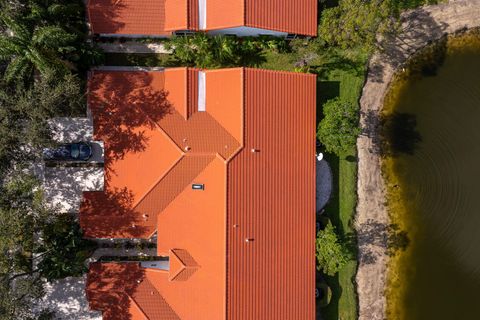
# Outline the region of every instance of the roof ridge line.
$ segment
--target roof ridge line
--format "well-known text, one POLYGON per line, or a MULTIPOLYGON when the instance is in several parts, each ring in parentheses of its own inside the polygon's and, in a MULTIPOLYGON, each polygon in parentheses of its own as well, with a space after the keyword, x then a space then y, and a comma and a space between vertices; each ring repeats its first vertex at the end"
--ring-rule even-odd
POLYGON ((134 210, 144 199, 152 190, 157 184, 166 177, 173 169, 184 157, 184 155, 181 155, 168 169, 164 174, 160 176, 158 180, 156 180, 154 184, 152 186, 132 207, 134 210))
POLYGON ((125 293, 129 299, 138 309, 143 315, 146 319, 150 319, 149 318, 146 314, 145 312, 135 300, 132 296, 127 293, 125 293))
POLYGON ((176 274, 170 275, 169 273, 169 281, 173 281, 186 269, 186 265, 184 261, 175 253, 174 249, 170 249, 170 253, 174 255, 176 258, 181 264, 181 268, 178 269, 175 273, 176 274))
POLYGON ((139 108, 140 110, 145 116, 161 133, 165 135, 167 138, 177 150, 178 151, 180 152, 182 156, 186 154, 185 153, 181 148, 166 131, 157 123, 141 108, 139 108))
MULTIPOLYGON (((182 160, 188 157, 186 154, 182 154, 182 156, 162 175, 143 197, 142 196, 139 200, 133 207, 134 210, 150 193, 153 189, 156 186, 178 165, 182 160)), ((212 159, 207 163, 203 169, 204 169, 209 165, 210 165, 215 158, 215 154, 206 154, 205 156, 207 155, 212 156, 212 159)), ((175 195, 171 201, 164 209, 164 210, 183 192, 183 188, 179 193, 175 195)), ((155 228, 153 232, 150 234, 149 238, 151 238, 155 232, 157 232, 158 228, 155 228)), ((194 177, 195 179, 198 175, 198 174, 194 177)), ((202 172, 201 170, 199 174, 202 172)))
MULTIPOLYGON (((139 109, 145 116, 167 139, 177 150, 180 154, 180 155, 176 161, 172 164, 164 174, 159 177, 148 190, 133 206, 133 208, 136 208, 152 190, 174 167, 178 164, 185 155, 185 153, 180 147, 162 127, 157 123, 141 108, 139 108, 139 109)), ((153 230, 151 237, 156 231, 156 227, 154 232, 153 230)))
MULTIPOLYGON (((245 75, 246 71, 250 68, 244 67, 240 67, 241 71, 242 69, 241 76, 242 89, 241 100, 242 107, 241 118, 241 123, 242 137, 241 141, 237 141, 239 142, 239 147, 236 151, 232 153, 228 159, 224 159, 227 166, 245 147, 245 108, 246 103, 245 100, 245 92, 246 82, 245 75)), ((228 171, 228 166, 227 168, 227 173, 228 171)))
POLYGON ((247 0, 243 0, 243 25, 246 26, 247 20, 247 0))

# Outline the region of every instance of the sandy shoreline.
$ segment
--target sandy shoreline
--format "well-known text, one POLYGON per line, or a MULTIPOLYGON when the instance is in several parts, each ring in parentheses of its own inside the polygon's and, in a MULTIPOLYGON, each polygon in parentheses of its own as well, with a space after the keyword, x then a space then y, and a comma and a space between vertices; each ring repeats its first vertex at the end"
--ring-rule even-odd
POLYGON ((402 26, 403 32, 391 43, 385 47, 385 52, 376 54, 371 58, 367 77, 360 102, 361 108, 361 119, 362 133, 357 141, 358 153, 358 201, 355 222, 359 247, 359 264, 356 279, 359 302, 359 320, 381 320, 386 318, 386 308, 385 287, 387 279, 388 256, 386 251, 387 247, 387 228, 389 224, 389 219, 386 204, 386 192, 381 170, 381 159, 378 150, 378 120, 386 93, 396 71, 414 53, 429 43, 439 39, 446 34, 453 33, 480 26, 480 0, 452 0, 445 4, 433 6, 428 6, 405 12, 402 16, 402 26))

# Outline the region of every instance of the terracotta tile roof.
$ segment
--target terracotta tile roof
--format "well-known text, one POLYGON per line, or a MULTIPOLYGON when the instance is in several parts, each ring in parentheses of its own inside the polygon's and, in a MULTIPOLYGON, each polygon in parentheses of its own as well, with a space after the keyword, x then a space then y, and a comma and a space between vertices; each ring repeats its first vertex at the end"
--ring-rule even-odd
POLYGON ((206 3, 207 6, 206 11, 206 25, 208 30, 214 30, 228 28, 245 26, 245 0, 207 0, 206 3))
POLYGON ((245 138, 243 150, 228 163, 228 217, 227 224, 228 240, 227 279, 228 295, 227 314, 229 320, 280 319, 298 320, 315 319, 315 255, 315 118, 316 78, 312 75, 285 73, 247 69, 245 73, 245 138))
POLYGON ((136 212, 142 212, 150 216, 152 223, 156 224, 158 214, 162 212, 182 191, 192 183, 193 179, 199 175, 214 158, 213 154, 203 156, 185 156, 180 159, 171 170, 166 173, 160 180, 145 196, 135 207, 136 212))
POLYGON ((188 84, 189 79, 195 81, 198 77, 191 74, 198 71, 181 68, 154 72, 94 71, 89 82, 89 104, 94 120, 94 138, 105 142, 105 191, 86 193, 80 209, 80 222, 87 237, 98 238, 116 237, 121 238, 149 238, 156 229, 157 216, 194 180, 217 155, 226 160, 240 149, 240 144, 222 125, 219 121, 224 121, 228 127, 231 123, 212 108, 213 116, 208 112, 197 112, 187 115, 189 101, 196 101, 197 92, 194 85, 188 84))
POLYGON ((165 320, 181 320, 178 316, 165 300, 148 278, 149 270, 141 268, 138 263, 92 263, 90 266, 86 286, 87 296, 89 300, 91 308, 103 311, 102 315, 104 320, 123 320, 132 319, 165 320))
POLYGON ((213 319, 223 319, 225 315, 226 269, 226 234, 225 230, 226 216, 226 172, 225 161, 217 156, 192 182, 204 185, 204 190, 195 190, 189 186, 183 190, 158 217, 157 246, 157 254, 161 256, 170 255, 170 261, 174 261, 178 257, 182 262, 176 261, 171 268, 170 281, 158 275, 153 283, 158 287, 163 296, 182 319, 208 320, 213 319), (172 278, 182 263, 192 267, 187 272, 180 274, 180 278, 172 278), (191 259, 184 255, 180 249, 187 252, 191 259), (171 251, 177 253, 176 257, 172 256, 171 251))
POLYGON ((298 34, 312 36, 316 36, 318 23, 317 19, 318 5, 318 0, 245 0, 245 25, 250 27, 275 30, 285 32, 292 34, 298 34))
POLYGON ((195 260, 190 255, 187 250, 179 249, 174 249, 170 251, 170 276, 169 281, 185 281, 189 279, 197 270, 199 266, 195 260))
POLYGON ((93 33, 98 34, 150 35, 170 35, 172 30, 184 29, 188 29, 186 1, 185 0, 182 7, 182 1, 175 1, 175 4, 167 0, 89 0, 87 6, 88 19, 93 33))
MULTIPOLYGON (((198 0, 89 0, 88 5, 89 20, 91 24, 93 33, 102 34, 163 35, 168 35, 177 30, 199 30, 199 21, 198 0)), ((312 36, 317 36, 317 0, 206 0, 206 22, 207 30, 214 30, 244 26, 312 36)))
POLYGON ((316 36, 318 23, 317 18, 318 4, 318 0, 211 0, 207 0, 207 30, 213 30, 245 26, 250 27, 303 35, 316 36))
POLYGON ((94 119, 96 138, 105 139, 106 157, 113 157, 106 164, 106 191, 98 193, 86 193, 80 216, 82 226, 90 237, 147 237, 157 230, 157 255, 170 257, 170 270, 134 269, 125 274, 110 266, 99 276, 92 275, 88 291, 92 308, 110 313, 109 304, 121 300, 132 320, 157 317, 153 310, 164 310, 166 318, 178 316, 181 320, 242 319, 292 319, 313 320, 315 315, 314 305, 315 245, 315 76, 289 73, 237 68, 205 72, 206 82, 206 113, 195 110, 197 69, 177 69, 160 72, 115 72, 95 71, 90 79, 90 105, 94 119), (129 284, 142 293, 125 295, 115 289, 129 284), (123 150, 117 146, 130 146, 123 134, 143 143, 123 150), (147 299, 144 292, 153 292, 159 299, 147 299), (203 190, 193 189, 192 184, 203 185, 203 190), (140 134, 148 134, 148 140, 138 139, 140 134), (144 277, 141 282, 129 273, 144 277), (114 273, 112 269, 123 279, 115 279, 114 273), (106 299, 102 298, 102 292, 107 292, 106 299), (101 282, 100 288, 92 282, 101 282))
POLYGON ((158 184, 160 179, 166 176, 181 158, 183 153, 161 128, 155 123, 185 104, 186 91, 184 86, 180 85, 186 78, 186 69, 173 69, 163 72, 134 72, 94 71, 90 77, 88 102, 94 121, 94 138, 105 142, 105 187, 103 192, 85 193, 83 202, 80 209, 80 222, 87 237, 103 238, 110 237, 138 237, 143 238, 151 236, 156 226, 156 212, 139 212, 135 209, 143 198, 158 184))

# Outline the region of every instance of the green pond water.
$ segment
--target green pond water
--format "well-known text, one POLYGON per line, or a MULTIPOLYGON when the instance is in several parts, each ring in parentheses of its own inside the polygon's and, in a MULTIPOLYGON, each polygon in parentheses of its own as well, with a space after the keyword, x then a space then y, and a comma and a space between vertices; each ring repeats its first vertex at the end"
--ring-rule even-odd
POLYGON ((392 145, 384 162, 384 170, 389 190, 389 205, 393 223, 397 229, 407 232, 401 239, 398 252, 391 261, 387 299, 389 319, 411 320, 480 319, 480 37, 477 33, 450 39, 438 45, 433 55, 439 64, 437 68, 425 65, 422 72, 414 72, 397 78, 386 101, 384 130, 392 145))

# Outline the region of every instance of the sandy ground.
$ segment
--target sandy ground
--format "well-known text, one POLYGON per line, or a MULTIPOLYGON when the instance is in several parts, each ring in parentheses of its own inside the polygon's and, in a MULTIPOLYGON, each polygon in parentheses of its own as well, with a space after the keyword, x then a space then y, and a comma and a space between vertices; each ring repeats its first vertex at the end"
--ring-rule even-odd
POLYGON ((387 228, 389 221, 385 200, 385 187, 381 172, 381 161, 378 150, 378 120, 386 92, 395 72, 412 54, 432 41, 440 38, 446 34, 480 26, 480 0, 452 0, 445 4, 433 6, 429 6, 406 12, 402 15, 402 32, 396 39, 385 46, 385 51, 374 55, 370 61, 367 79, 360 102, 361 106, 361 117, 362 133, 357 142, 359 162, 358 183, 358 201, 356 219, 356 228, 358 233, 359 253, 359 266, 356 278, 359 301, 359 320, 380 320, 386 318, 386 309, 385 286, 386 282, 388 257, 386 252, 387 240, 387 228))

